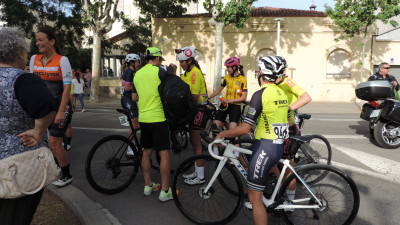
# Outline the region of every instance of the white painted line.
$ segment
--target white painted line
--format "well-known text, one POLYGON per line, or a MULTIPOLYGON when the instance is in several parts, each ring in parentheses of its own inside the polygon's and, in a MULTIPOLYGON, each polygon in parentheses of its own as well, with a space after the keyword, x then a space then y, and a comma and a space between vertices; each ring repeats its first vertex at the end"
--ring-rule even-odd
POLYGON ((82 127, 74 127, 73 125, 73 129, 84 130, 93 130, 102 131, 119 132, 129 132, 129 128, 120 129, 112 128, 98 128, 82 127))
POLYGON ((331 146, 352 158, 363 164, 367 167, 372 169, 374 172, 363 170, 359 168, 351 169, 364 174, 370 176, 370 175, 382 179, 398 183, 400 183, 400 163, 396 161, 385 158, 371 154, 363 152, 353 149, 336 145, 331 143, 331 146))
POLYGON ((369 139, 369 138, 362 135, 323 135, 325 138, 330 139, 369 139))
POLYGON ((311 118, 310 120, 328 121, 331 121, 336 122, 338 121, 341 122, 339 121, 346 122, 344 121, 348 122, 352 122, 365 121, 361 119, 336 119, 328 118, 330 119, 326 118, 311 118))

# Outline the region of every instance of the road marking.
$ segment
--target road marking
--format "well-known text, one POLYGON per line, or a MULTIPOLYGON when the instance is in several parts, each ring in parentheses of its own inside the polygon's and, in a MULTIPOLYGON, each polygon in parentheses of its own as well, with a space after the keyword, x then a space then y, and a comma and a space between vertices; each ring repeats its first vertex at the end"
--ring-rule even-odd
POLYGON ((367 167, 372 169, 373 171, 364 170, 360 168, 334 162, 333 165, 346 168, 364 175, 372 176, 381 179, 393 182, 400 183, 400 163, 396 161, 385 158, 371 154, 363 152, 353 149, 345 147, 340 146, 335 144, 331 144, 332 147, 338 150, 361 163, 367 167))
POLYGON ((129 132, 129 128, 120 129, 112 128, 99 128, 83 127, 75 127, 74 125, 73 129, 84 130, 94 130, 99 131, 116 132, 129 132))
POLYGON ((344 121, 350 122, 354 122, 363 121, 365 120, 357 119, 340 119, 324 118, 311 118, 311 120, 327 121, 331 121, 338 122, 336 121, 342 122, 346 122, 344 121))
POLYGON ((325 138, 330 139, 369 139, 369 138, 362 135, 323 135, 325 138))

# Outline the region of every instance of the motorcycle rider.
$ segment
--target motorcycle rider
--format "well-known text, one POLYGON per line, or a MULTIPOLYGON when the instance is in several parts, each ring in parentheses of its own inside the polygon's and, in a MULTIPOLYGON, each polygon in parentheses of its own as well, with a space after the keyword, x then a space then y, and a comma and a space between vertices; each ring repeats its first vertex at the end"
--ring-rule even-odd
MULTIPOLYGON (((398 83, 395 77, 391 75, 389 75, 390 65, 390 64, 386 62, 381 62, 378 67, 378 71, 373 75, 369 77, 368 81, 379 80, 386 80, 393 85, 394 85, 394 89, 398 92, 400 88, 398 83)), ((374 131, 370 126, 370 137, 371 139, 375 139, 374 135, 374 131)), ((393 90, 392 98, 396 98, 395 92, 393 90)))

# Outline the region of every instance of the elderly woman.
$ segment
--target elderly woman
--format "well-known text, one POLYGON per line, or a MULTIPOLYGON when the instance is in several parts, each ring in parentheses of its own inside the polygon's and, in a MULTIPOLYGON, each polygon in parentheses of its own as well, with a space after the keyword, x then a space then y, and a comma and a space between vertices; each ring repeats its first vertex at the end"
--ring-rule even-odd
MULTIPOLYGON (((28 46, 24 38, 24 34, 18 30, 13 28, 2 28, 0 31, 0 162, 5 158, 44 146, 48 145, 47 137, 45 136, 47 128, 55 115, 56 105, 55 101, 51 94, 42 80, 33 74, 24 72, 24 69, 27 62, 28 50, 28 46)), ((42 196, 43 189, 36 193, 13 199, 0 199, 0 224, 5 225, 28 225, 31 221, 42 196)))

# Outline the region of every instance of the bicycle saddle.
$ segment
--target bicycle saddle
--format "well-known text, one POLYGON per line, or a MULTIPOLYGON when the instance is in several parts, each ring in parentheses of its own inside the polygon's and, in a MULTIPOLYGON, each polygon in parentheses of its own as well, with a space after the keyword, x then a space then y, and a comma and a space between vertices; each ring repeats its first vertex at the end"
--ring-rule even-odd
POLYGON ((130 111, 126 109, 116 109, 116 111, 120 112, 118 113, 129 114, 130 112, 130 111))
POLYGON ((301 119, 306 119, 307 120, 311 118, 311 115, 309 114, 300 114, 297 116, 301 119))

